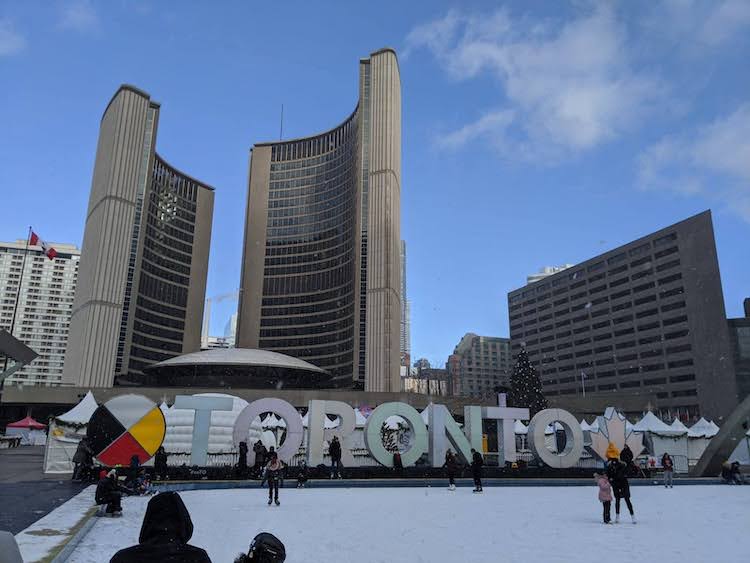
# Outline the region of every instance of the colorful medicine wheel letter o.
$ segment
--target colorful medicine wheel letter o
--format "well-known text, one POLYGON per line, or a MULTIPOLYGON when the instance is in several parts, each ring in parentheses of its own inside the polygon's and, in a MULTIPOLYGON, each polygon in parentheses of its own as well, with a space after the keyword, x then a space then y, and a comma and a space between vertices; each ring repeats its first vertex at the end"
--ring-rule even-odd
POLYGON ((143 396, 130 394, 116 397, 99 406, 90 419, 87 431, 87 436, 95 456, 103 466, 113 467, 118 465, 129 466, 133 456, 137 455, 141 464, 149 460, 163 442, 166 431, 166 423, 162 411, 154 402, 143 396))

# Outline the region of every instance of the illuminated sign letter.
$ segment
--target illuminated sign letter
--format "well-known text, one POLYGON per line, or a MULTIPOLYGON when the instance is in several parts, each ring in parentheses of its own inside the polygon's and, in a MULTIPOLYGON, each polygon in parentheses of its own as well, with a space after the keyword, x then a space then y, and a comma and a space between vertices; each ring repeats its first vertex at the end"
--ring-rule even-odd
POLYGON ((365 428, 365 443, 371 455, 380 463, 388 467, 393 467, 393 453, 386 450, 381 440, 381 427, 390 416, 399 416, 405 419, 410 428, 412 436, 412 443, 409 449, 401 454, 402 465, 406 467, 414 464, 428 448, 427 429, 418 411, 409 405, 397 402, 382 403, 372 413, 368 419, 365 428))
POLYGON ((534 455, 552 468, 568 468, 576 465, 580 458, 584 447, 584 438, 580 425, 573 415, 562 409, 546 409, 537 413, 531 420, 528 428, 529 444, 534 455), (554 423, 559 422, 563 428, 566 438, 566 443, 562 453, 554 453, 545 446, 545 429, 554 423))
MULTIPOLYGON (((277 452, 279 457, 282 461, 289 462, 297 454, 303 438, 303 426, 301 417, 295 408, 284 400, 272 398, 267 398, 253 401, 241 411, 235 422, 233 433, 233 441, 236 447, 247 438, 251 423, 255 418, 264 413, 271 412, 283 419, 286 424, 286 436, 283 443, 277 452)), ((251 447, 248 453, 248 464, 253 465, 255 461, 255 454, 251 447)))
POLYGON ((324 462, 323 447, 323 440, 330 442, 334 436, 338 437, 341 444, 341 462, 345 467, 354 465, 354 459, 349 448, 347 439, 354 431, 356 422, 354 411, 348 404, 338 401, 309 400, 308 406, 307 465, 316 466, 324 462), (328 414, 338 415, 340 422, 337 428, 325 429, 324 425, 328 414))
POLYGON ((231 411, 233 407, 233 398, 224 397, 190 396, 178 394, 175 398, 174 409, 180 409, 195 410, 194 417, 191 456, 191 465, 207 466, 207 454, 210 424, 212 411, 231 411))
POLYGON ((466 435, 463 433, 445 405, 433 404, 429 406, 428 415, 429 437, 429 450, 430 462, 433 467, 440 467, 444 464, 448 439, 455 450, 466 463, 471 463, 472 458, 471 449, 482 450, 481 411, 479 407, 465 406, 464 413, 466 435), (474 425, 470 422, 474 419, 474 425))

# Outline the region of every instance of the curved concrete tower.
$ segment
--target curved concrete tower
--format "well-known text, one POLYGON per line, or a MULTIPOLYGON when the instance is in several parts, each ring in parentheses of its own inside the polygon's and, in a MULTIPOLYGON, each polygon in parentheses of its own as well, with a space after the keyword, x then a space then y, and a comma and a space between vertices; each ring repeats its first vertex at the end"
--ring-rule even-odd
POLYGON ((251 158, 236 346, 267 349, 302 358, 332 373, 334 386, 361 388, 370 391, 400 391, 400 222, 401 110, 400 76, 396 53, 391 49, 382 49, 359 61, 359 102, 355 110, 340 126, 311 137, 254 145, 251 158))

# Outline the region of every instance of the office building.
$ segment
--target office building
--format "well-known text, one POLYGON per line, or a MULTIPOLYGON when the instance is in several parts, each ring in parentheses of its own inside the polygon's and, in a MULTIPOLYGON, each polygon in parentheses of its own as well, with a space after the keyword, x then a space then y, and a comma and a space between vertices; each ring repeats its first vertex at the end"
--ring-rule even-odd
POLYGON ((573 266, 572 264, 566 264, 559 266, 546 266, 542 268, 539 272, 527 276, 527 285, 541 280, 554 274, 565 270, 573 266))
POLYGON ((82 248, 78 282, 72 314, 63 381, 81 386, 111 387, 117 377, 138 377, 146 366, 182 354, 199 350, 213 210, 213 188, 183 173, 166 162, 155 150, 160 107, 148 94, 131 86, 122 85, 108 105, 102 118, 82 248))
POLYGON ((682 418, 704 417, 717 419, 728 414, 738 401, 722 290, 710 211, 706 211, 509 293, 508 298, 511 338, 513 357, 523 345, 539 373, 547 396, 574 395, 585 391, 639 393, 656 396, 655 412, 674 413, 679 411, 682 418))
MULTIPOLYGON (((4 381, 5 385, 19 384, 30 385, 59 385, 62 379, 64 357, 67 344, 70 319, 77 281, 80 251, 74 244, 52 243, 57 253, 52 261, 47 257, 40 246, 29 246, 24 265, 25 239, 14 242, 0 243, 0 329, 11 330, 16 299, 18 303, 12 334, 40 355, 4 381)), ((6 359, 0 354, 0 371, 6 359)))
POLYGON ((738 394, 738 401, 740 402, 750 394, 750 298, 744 299, 744 317, 729 319, 729 332, 738 394))
POLYGON ((359 62, 359 102, 351 115, 335 128, 315 136, 291 140, 257 144, 252 147, 236 346, 275 351, 304 360, 330 372, 332 386, 362 388, 368 391, 399 391, 401 294, 400 269, 401 98, 398 62, 394 50, 384 48, 359 62))
MULTIPOLYGON (((400 256, 401 264, 401 309, 400 350, 401 366, 408 368, 410 365, 410 315, 409 302, 407 298, 406 275, 406 243, 402 239, 400 256)), ((401 370, 403 375, 404 370, 401 370)))
POLYGON ((512 369, 510 349, 510 340, 506 338, 486 336, 480 336, 473 333, 467 333, 455 348, 446 365, 450 377, 453 394, 468 397, 490 397, 495 395, 499 387, 507 387, 512 369))
POLYGON ((426 368, 417 371, 402 378, 402 391, 406 392, 438 396, 447 396, 451 393, 450 380, 450 375, 446 369, 434 368, 426 368))
POLYGON ((238 315, 235 311, 231 316, 225 327, 225 331, 224 336, 228 345, 228 347, 233 348, 235 347, 236 339, 237 323, 238 315))

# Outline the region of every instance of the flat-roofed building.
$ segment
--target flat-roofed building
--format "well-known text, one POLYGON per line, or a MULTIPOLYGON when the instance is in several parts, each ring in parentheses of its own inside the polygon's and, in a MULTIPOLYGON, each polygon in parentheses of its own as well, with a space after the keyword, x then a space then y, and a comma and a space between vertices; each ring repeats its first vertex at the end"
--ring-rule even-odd
POLYGON ((701 416, 717 418, 728 414, 738 401, 724 302, 710 211, 706 211, 509 293, 508 298, 511 345, 514 358, 524 345, 532 363, 540 373, 544 393, 551 397, 583 393, 584 384, 587 392, 645 392, 656 396, 655 411, 690 418, 701 416))

